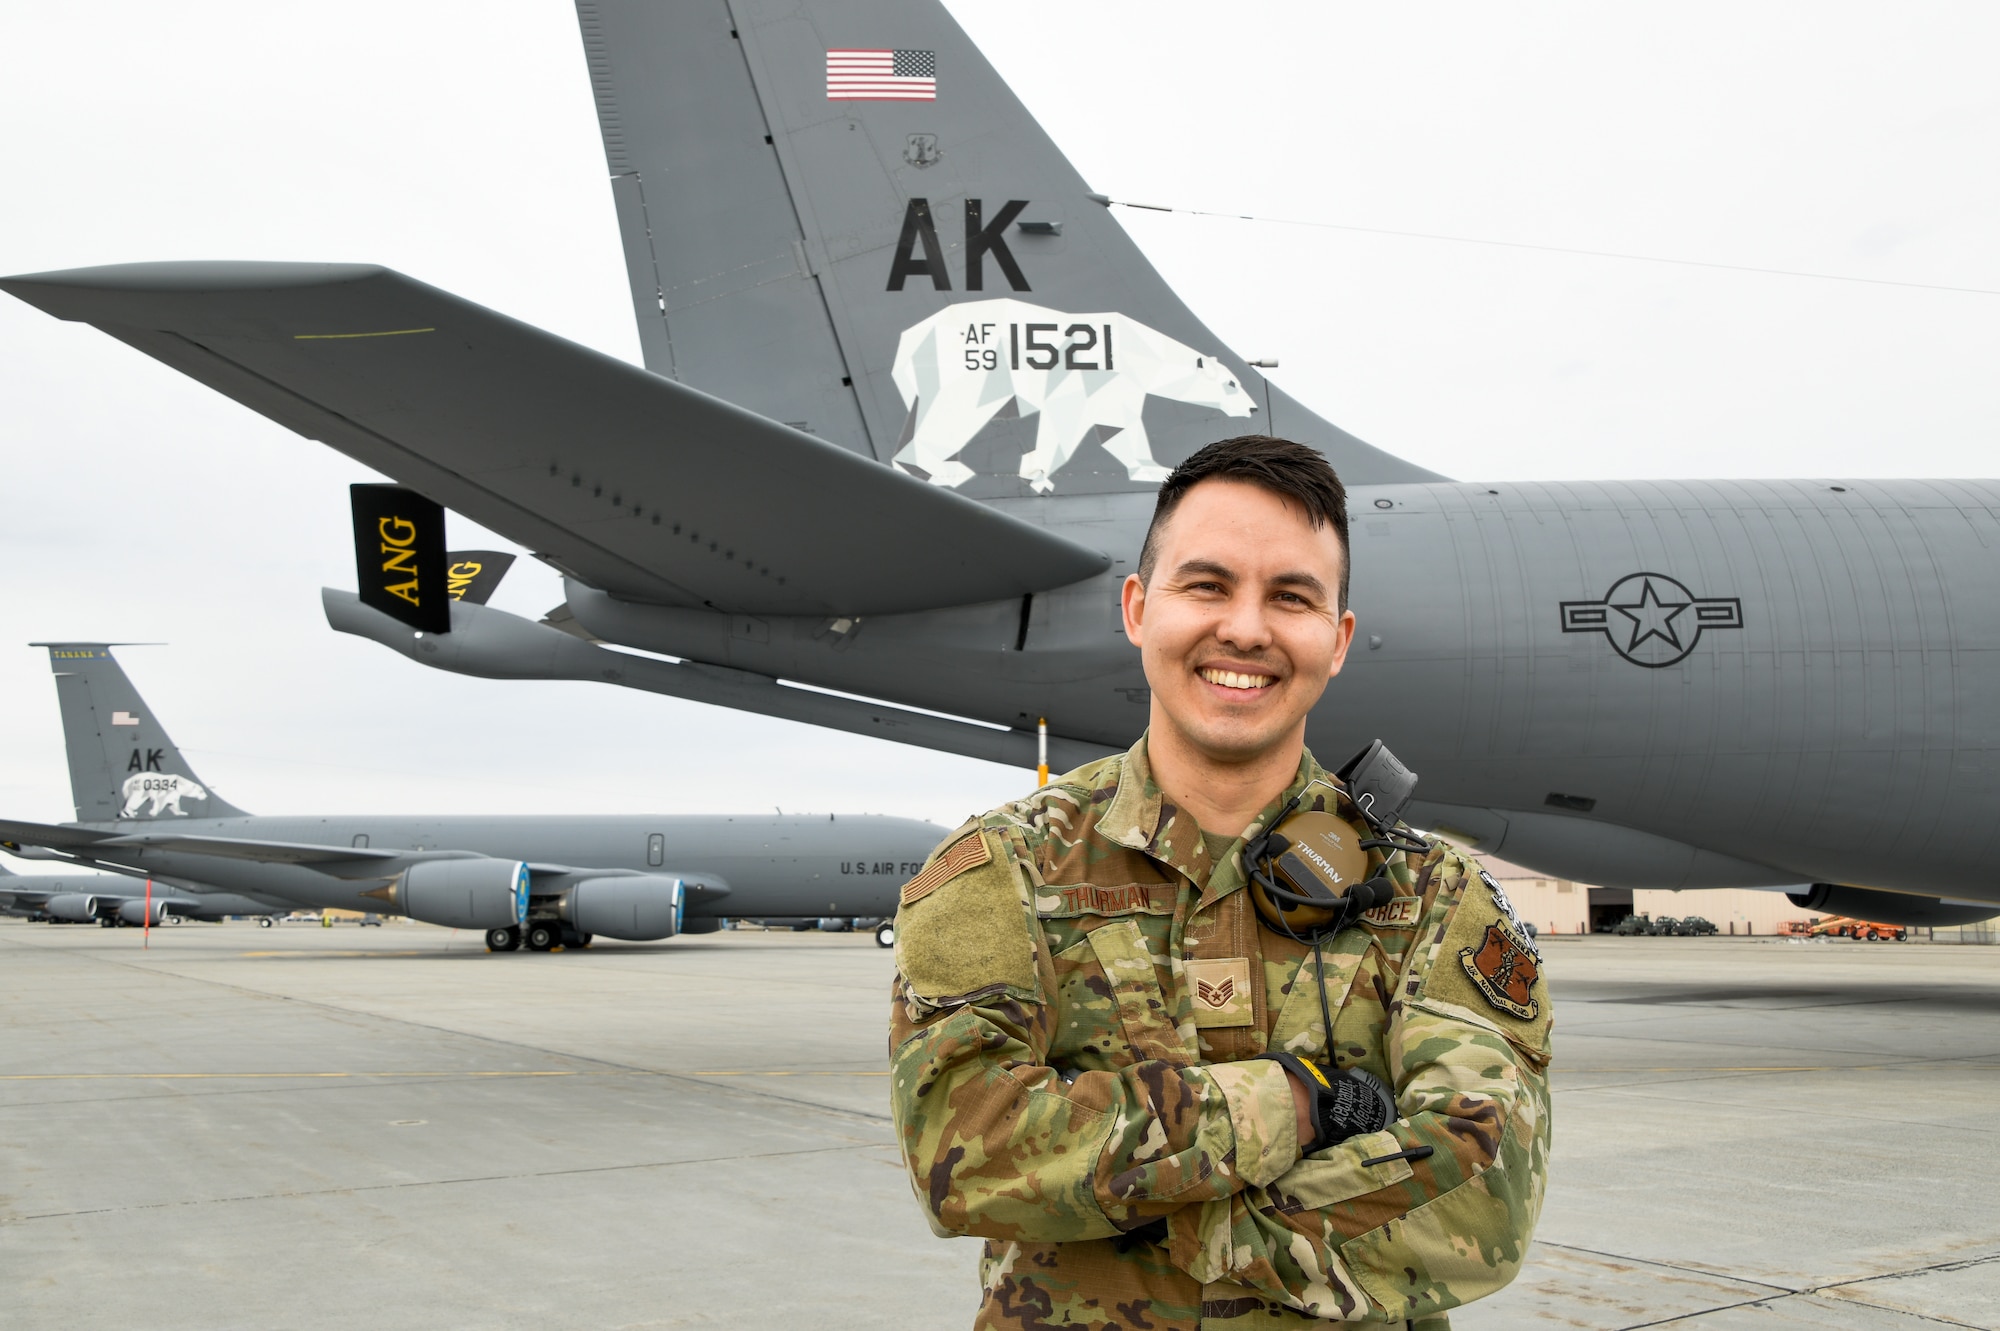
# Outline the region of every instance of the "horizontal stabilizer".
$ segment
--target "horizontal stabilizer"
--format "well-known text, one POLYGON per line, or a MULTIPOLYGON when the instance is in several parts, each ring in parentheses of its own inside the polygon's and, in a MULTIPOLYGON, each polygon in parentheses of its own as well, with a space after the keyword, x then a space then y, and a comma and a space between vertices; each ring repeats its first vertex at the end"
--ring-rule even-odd
POLYGON ((1105 554, 872 462, 840 447, 380 267, 336 264, 165 263, 102 267, 0 279, 1 288, 59 318, 89 323, 309 438, 317 439, 525 546, 592 586, 626 599, 747 614, 852 615, 913 611, 1010 598, 1086 579, 1110 566, 1105 554))
POLYGON ((115 834, 64 826, 0 819, 0 846, 12 851, 19 847, 37 847, 65 851, 87 851, 90 847, 115 838, 115 834))
MULTIPOLYGON (((582 680, 604 682, 1020 767, 1035 766, 1037 737, 1034 731, 1002 728, 784 684, 776 678, 728 666, 668 660, 609 650, 559 628, 491 608, 457 603, 452 608, 452 633, 419 637, 388 616, 363 605, 354 593, 322 588, 322 602, 329 625, 336 630, 374 640, 423 665, 482 678, 582 680)), ((1049 740, 1050 762, 1060 771, 1105 756, 1112 750, 1089 742, 1052 734, 1049 740)))

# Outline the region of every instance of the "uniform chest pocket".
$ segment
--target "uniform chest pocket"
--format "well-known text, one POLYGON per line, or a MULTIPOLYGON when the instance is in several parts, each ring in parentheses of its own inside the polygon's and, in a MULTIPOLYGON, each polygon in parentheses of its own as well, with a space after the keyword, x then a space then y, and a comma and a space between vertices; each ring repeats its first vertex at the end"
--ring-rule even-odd
POLYGON ((1318 1054, 1328 1044, 1321 999, 1321 984, 1325 986, 1325 1009, 1334 1014, 1336 1042, 1349 1032, 1342 1028, 1367 1019, 1380 1026, 1380 1005, 1350 1003, 1348 998, 1357 985, 1366 985, 1374 973, 1369 940, 1360 930, 1347 931, 1322 948, 1323 975, 1311 949, 1287 948, 1280 956, 1267 951, 1267 990, 1284 996, 1270 1034, 1270 1047, 1305 1056, 1318 1054))
POLYGON ((1182 1065, 1193 1061, 1162 992, 1151 948, 1137 921, 1128 917, 1102 923, 1056 954, 1058 1021, 1048 1057, 1055 1066, 1085 1071, 1120 1068, 1139 1061, 1162 1060, 1182 1065))

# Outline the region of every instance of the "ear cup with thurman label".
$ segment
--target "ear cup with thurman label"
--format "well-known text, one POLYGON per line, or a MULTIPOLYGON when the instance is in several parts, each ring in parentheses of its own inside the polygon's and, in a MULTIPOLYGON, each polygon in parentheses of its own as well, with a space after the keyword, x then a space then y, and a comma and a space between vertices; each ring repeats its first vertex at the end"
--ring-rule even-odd
POLYGON ((1321 811, 1300 811, 1280 821, 1262 848, 1270 872, 1253 874, 1250 888, 1258 914, 1279 931, 1298 936, 1334 925, 1344 915, 1367 907, 1349 900, 1349 891, 1368 882, 1369 856, 1361 844, 1367 832, 1339 815, 1321 811))

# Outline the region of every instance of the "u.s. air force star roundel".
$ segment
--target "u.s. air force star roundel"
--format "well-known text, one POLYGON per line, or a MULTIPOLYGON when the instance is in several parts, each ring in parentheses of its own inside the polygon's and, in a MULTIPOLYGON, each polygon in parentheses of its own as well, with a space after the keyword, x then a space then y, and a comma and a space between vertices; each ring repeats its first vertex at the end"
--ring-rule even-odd
POLYGON ((1526 1021, 1533 1021, 1539 1013, 1539 1000, 1534 997, 1533 987, 1539 976, 1539 960, 1521 937, 1503 921, 1497 920, 1487 926, 1478 944, 1459 950, 1460 963, 1478 991, 1496 1009, 1526 1021))
POLYGON ((1600 600, 1560 602, 1561 628, 1564 633, 1602 633, 1620 658, 1645 668, 1666 668, 1690 656, 1705 631, 1745 628, 1740 597, 1697 597, 1680 581, 1660 573, 1641 572, 1618 579, 1600 600))

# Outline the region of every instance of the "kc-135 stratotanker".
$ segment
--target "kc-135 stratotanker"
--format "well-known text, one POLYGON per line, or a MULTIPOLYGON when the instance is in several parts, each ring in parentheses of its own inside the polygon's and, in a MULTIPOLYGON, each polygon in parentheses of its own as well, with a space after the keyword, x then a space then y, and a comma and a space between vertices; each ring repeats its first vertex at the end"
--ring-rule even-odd
POLYGON ((0 819, 0 843, 16 853, 111 870, 125 878, 47 883, 0 878, 0 906, 61 920, 148 923, 327 907, 410 917, 429 924, 483 931, 492 951, 587 946, 596 935, 639 942, 714 931, 724 917, 890 917, 902 883, 915 874, 945 829, 918 820, 870 815, 441 815, 251 816, 202 783, 104 643, 48 643, 66 740, 77 821, 59 826, 0 819))
POLYGON ((445 633, 418 634, 342 592, 325 593, 330 622, 438 668, 487 677, 595 679, 1026 766, 1046 716, 1058 767, 1128 746, 1146 724, 1148 693, 1117 608, 1164 470, 1206 441, 1255 430, 1321 448, 1351 488, 1357 650, 1311 721, 1309 743, 1333 760, 1382 735, 1424 780, 1413 819, 1479 849, 1564 877, 1619 887, 1785 887, 1826 909, 1918 924, 1984 918, 2000 908, 2000 484, 1982 479, 1468 483, 1443 478, 1347 434, 1300 405, 1212 335, 1156 273, 1106 207, 936 0, 578 1, 646 368, 630 366, 379 266, 307 263, 149 263, 14 277, 0 286, 60 318, 83 321, 532 549, 566 575, 566 601, 542 623, 459 603, 445 633))

